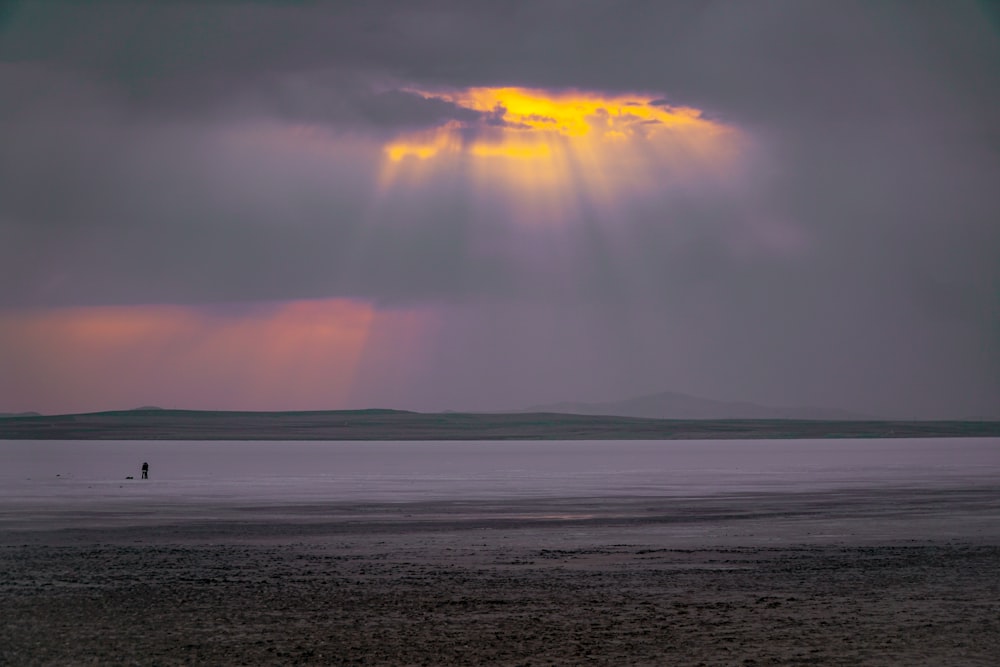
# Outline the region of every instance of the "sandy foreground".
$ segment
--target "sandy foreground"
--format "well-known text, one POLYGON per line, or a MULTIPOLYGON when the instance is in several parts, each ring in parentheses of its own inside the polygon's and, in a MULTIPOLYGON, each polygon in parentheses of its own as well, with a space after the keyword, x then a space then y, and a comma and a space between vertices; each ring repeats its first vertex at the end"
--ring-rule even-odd
POLYGON ((546 498, 378 504, 174 505, 41 507, 0 505, 0 665, 130 664, 585 665, 1000 665, 1000 487, 685 497, 546 498))

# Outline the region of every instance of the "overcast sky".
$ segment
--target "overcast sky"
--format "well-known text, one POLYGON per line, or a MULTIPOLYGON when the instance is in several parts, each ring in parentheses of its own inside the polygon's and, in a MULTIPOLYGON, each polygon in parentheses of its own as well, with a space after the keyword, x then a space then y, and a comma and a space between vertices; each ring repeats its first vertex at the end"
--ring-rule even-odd
POLYGON ((139 406, 257 409, 388 407, 428 410, 514 408, 555 401, 611 400, 668 390, 724 400, 843 408, 892 417, 1000 416, 1000 15, 996 4, 967 2, 679 2, 631 0, 275 2, 240 0, 47 2, 0 2, 0 411, 85 411, 139 406), (499 89, 515 89, 549 111, 527 114, 499 89), (587 100, 578 133, 558 114, 587 100))

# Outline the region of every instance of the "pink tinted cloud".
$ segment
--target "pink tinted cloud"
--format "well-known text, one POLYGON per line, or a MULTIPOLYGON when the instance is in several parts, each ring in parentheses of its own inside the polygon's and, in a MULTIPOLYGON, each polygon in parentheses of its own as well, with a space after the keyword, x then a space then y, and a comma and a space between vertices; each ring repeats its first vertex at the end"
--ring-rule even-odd
POLYGON ((48 413, 77 412, 131 408, 151 404, 166 408, 270 410, 291 409, 335 409, 349 406, 361 362, 387 376, 403 374, 406 364, 396 363, 398 342, 417 332, 422 323, 419 314, 377 310, 365 302, 343 299, 289 302, 236 309, 177 306, 86 307, 0 314, 0 411, 35 410, 48 413))

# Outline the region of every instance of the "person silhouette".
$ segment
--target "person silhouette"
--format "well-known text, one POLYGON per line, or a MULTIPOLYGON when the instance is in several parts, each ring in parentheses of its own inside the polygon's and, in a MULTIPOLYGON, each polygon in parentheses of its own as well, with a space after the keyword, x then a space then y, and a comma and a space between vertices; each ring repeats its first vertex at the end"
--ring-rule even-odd
POLYGON ((148 472, 149 466, 147 462, 143 462, 143 463, 141 467, 141 478, 144 479, 148 479, 148 472))

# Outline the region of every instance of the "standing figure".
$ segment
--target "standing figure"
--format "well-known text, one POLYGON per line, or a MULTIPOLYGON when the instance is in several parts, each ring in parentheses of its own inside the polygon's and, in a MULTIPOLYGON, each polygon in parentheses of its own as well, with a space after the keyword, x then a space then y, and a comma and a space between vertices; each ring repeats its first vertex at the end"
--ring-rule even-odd
POLYGON ((143 462, 143 463, 141 467, 141 478, 144 479, 148 479, 148 472, 149 466, 147 462, 143 462))

